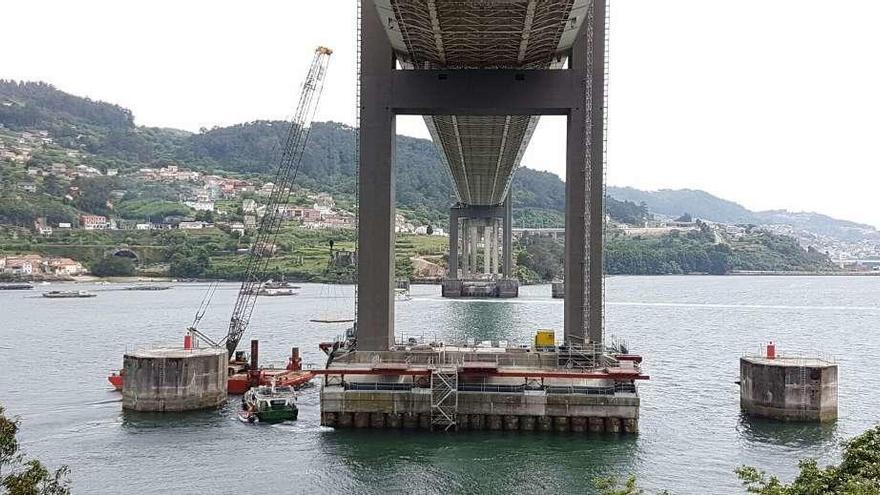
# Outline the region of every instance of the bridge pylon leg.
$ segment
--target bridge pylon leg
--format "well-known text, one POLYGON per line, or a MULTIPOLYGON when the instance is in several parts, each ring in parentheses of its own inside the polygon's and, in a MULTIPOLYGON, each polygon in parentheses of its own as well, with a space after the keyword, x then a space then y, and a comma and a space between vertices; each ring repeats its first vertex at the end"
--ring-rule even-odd
POLYGON ((566 162, 566 211, 564 335, 566 341, 581 343, 587 341, 601 345, 603 338, 603 290, 604 178, 604 94, 605 72, 604 67, 605 1, 591 2, 587 23, 581 30, 569 56, 570 69, 578 74, 578 90, 577 101, 584 103, 571 109, 568 116, 566 162))
POLYGON ((357 345, 359 350, 376 351, 389 349, 393 343, 394 329, 394 301, 393 292, 395 231, 395 115, 391 108, 391 79, 395 61, 391 45, 372 2, 362 9, 361 75, 360 86, 362 107, 360 128, 359 217, 358 233, 359 247, 358 282, 357 345))

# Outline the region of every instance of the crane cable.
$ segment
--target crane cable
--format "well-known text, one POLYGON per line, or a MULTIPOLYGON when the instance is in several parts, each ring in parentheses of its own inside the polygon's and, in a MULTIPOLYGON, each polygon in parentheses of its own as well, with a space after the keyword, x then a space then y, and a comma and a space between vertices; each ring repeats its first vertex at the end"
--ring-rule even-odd
POLYGON ((315 52, 308 74, 302 87, 302 91, 295 115, 290 124, 275 176, 275 182, 267 207, 266 212, 262 218, 249 254, 247 267, 231 317, 227 334, 219 343, 225 343, 231 357, 237 347, 253 313, 257 297, 267 272, 270 259, 276 246, 282 218, 278 206, 288 202, 302 162, 302 158, 311 128, 310 124, 314 116, 323 88, 324 78, 332 51, 320 46, 315 52))

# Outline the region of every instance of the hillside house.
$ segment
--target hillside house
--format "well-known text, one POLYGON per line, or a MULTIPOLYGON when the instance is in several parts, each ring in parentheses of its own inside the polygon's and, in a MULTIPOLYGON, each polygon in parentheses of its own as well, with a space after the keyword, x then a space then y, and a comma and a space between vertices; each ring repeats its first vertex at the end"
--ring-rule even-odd
POLYGON ((193 230, 202 229, 214 226, 211 224, 206 222, 200 221, 181 221, 178 225, 179 229, 189 230, 193 230))
POLYGON ((50 258, 42 262, 46 272, 56 275, 63 276, 75 276, 80 275, 86 272, 84 266, 78 262, 69 258, 50 258))
POLYGON ((3 273, 21 276, 28 276, 42 272, 42 257, 38 255, 24 255, 20 256, 6 256, 0 264, 3 273))
POLYGON ((83 229, 88 230, 105 230, 109 228, 110 224, 105 216, 97 215, 83 215, 80 220, 81 225, 83 229))
POLYGON ((36 184, 33 182, 26 181, 22 181, 18 183, 18 188, 23 191, 30 193, 35 193, 37 189, 36 184))

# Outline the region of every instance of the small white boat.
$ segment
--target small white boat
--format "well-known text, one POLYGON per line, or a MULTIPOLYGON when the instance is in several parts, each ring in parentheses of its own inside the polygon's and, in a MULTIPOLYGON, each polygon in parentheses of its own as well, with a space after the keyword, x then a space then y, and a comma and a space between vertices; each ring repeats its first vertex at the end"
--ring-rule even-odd
POLYGON ((396 301, 408 301, 412 299, 408 289, 402 288, 394 288, 395 298, 396 301))

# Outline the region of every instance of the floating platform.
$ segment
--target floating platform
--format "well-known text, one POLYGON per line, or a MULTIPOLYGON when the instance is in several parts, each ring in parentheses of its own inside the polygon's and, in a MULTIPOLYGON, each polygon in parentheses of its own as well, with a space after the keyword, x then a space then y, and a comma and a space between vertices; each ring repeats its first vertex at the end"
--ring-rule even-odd
POLYGON ((639 359, 617 359, 614 355, 600 354, 581 349, 559 347, 552 349, 426 345, 409 345, 382 352, 349 351, 339 348, 332 353, 326 369, 314 371, 323 377, 321 396, 321 425, 339 428, 401 428, 440 431, 494 430, 637 433, 640 401, 635 382, 649 378, 640 371, 639 359))
POLYGON ((499 279, 495 280, 487 279, 475 279, 471 280, 453 279, 444 279, 442 282, 442 297, 455 298, 518 298, 519 283, 519 279, 499 279))
POLYGON ((828 358, 793 356, 776 356, 774 351, 762 356, 747 356, 740 359, 741 408, 746 415, 785 421, 808 422, 824 422, 836 420, 838 413, 838 365, 828 358))
POLYGON ((29 290, 35 287, 31 284, 24 283, 20 284, 6 283, 2 283, 0 286, 0 290, 29 290))

